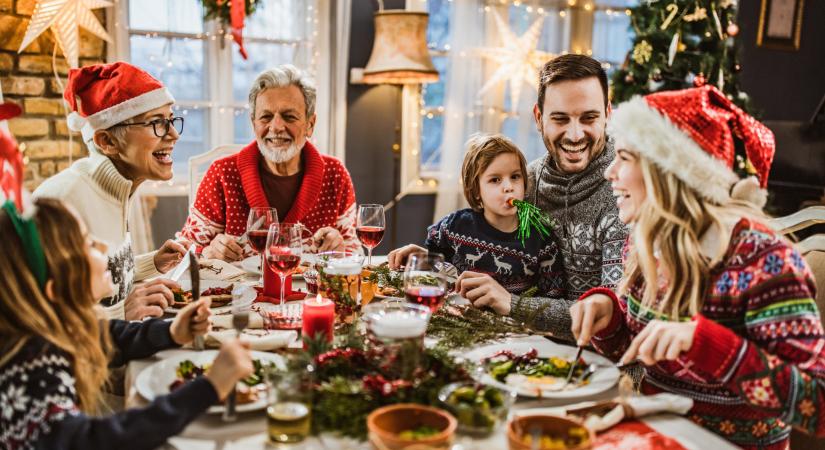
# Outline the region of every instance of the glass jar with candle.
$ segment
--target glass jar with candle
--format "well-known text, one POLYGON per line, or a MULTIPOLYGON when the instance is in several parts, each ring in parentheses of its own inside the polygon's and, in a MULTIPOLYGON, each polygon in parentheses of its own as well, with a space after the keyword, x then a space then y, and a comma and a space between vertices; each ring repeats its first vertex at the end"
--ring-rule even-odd
POLYGON ((273 367, 267 370, 266 377, 268 392, 267 423, 269 440, 274 443, 289 443, 300 442, 309 435, 311 427, 311 396, 313 368, 310 364, 305 370, 297 370, 293 368, 285 370, 273 367))
POLYGON ((419 367, 420 357, 423 350, 424 338, 431 314, 429 307, 398 300, 372 303, 364 307, 363 315, 367 325, 367 339, 375 350, 376 356, 389 363, 391 369, 389 375, 404 379, 410 380, 419 367))
POLYGON ((316 269, 318 273, 318 292, 324 297, 328 298, 334 302, 337 317, 339 321, 351 323, 358 310, 361 273, 364 260, 364 256, 350 252, 325 252, 317 255, 316 264, 316 269))

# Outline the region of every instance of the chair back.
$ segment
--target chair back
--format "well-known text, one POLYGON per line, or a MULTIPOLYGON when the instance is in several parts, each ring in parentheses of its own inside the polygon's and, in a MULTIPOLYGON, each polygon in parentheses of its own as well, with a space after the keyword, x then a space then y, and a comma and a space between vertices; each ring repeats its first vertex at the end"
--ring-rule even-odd
POLYGON ((188 162, 189 176, 189 188, 188 205, 191 207, 196 197, 198 187, 207 169, 216 159, 239 152, 245 146, 241 144, 227 144, 218 146, 204 153, 190 157, 188 162))

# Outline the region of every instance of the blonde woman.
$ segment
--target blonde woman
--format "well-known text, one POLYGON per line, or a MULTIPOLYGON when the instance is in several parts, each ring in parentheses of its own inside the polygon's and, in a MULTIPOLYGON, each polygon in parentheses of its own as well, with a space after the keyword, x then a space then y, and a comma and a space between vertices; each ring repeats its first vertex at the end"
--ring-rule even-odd
POLYGON ((639 361, 644 365, 643 393, 672 392, 694 399, 689 418, 744 448, 787 449, 791 426, 812 434, 825 436, 825 339, 814 299, 815 287, 809 268, 794 247, 770 228, 756 206, 762 192, 753 177, 738 181, 732 168, 740 152, 764 188, 774 151, 773 135, 768 129, 736 107, 712 86, 654 94, 620 105, 611 120, 618 154, 605 174, 615 194, 621 220, 633 227, 625 252, 624 276, 617 293, 599 288, 586 292, 571 309, 572 330, 580 345, 592 344, 598 351, 626 365, 639 361))
POLYGON ((129 410, 111 415, 100 415, 98 408, 102 386, 107 380, 108 368, 122 364, 130 359, 146 357, 160 350, 181 345, 206 332, 209 326, 208 304, 202 301, 184 308, 172 322, 156 319, 135 323, 118 320, 105 321, 98 300, 111 293, 112 283, 107 264, 105 245, 90 236, 85 226, 56 200, 40 199, 32 219, 21 216, 10 201, 0 209, 0 372, 0 449, 151 449, 157 447, 213 404, 225 397, 237 381, 250 374, 253 369, 248 349, 238 341, 225 344, 208 374, 167 395, 159 397, 145 408, 129 410))

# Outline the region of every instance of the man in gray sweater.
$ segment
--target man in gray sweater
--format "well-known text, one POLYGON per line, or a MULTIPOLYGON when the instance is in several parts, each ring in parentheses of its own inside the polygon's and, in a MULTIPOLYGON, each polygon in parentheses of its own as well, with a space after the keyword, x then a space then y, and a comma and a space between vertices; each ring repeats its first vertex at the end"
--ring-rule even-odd
POLYGON ((587 56, 570 54, 558 57, 546 63, 541 72, 538 99, 534 109, 536 124, 548 151, 547 155, 530 163, 528 169, 529 184, 526 199, 550 214, 557 224, 554 230, 559 242, 567 279, 567 298, 557 299, 511 295, 490 277, 479 273, 465 272, 459 279, 458 287, 461 293, 478 307, 488 306, 500 314, 508 314, 534 328, 550 331, 559 338, 571 340, 569 307, 587 290, 597 287, 613 288, 622 276, 621 252, 628 231, 618 218, 618 209, 609 182, 602 176, 615 155, 612 142, 606 135, 605 128, 610 112, 607 77, 599 62, 587 56))

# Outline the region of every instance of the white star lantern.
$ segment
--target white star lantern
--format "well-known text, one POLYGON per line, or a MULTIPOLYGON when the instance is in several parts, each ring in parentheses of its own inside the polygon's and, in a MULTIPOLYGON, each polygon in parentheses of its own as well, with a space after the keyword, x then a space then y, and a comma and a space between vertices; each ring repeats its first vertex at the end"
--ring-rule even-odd
POLYGON ((497 11, 493 11, 496 26, 503 42, 503 47, 487 47, 477 49, 481 56, 491 60, 498 64, 498 68, 482 88, 479 93, 479 97, 501 81, 509 81, 512 109, 516 109, 520 95, 522 84, 526 83, 536 89, 538 84, 538 75, 544 63, 556 55, 536 49, 544 23, 544 17, 539 17, 522 36, 517 37, 502 18, 497 11))
POLYGON ((39 0, 36 4, 32 18, 18 52, 21 52, 48 28, 51 27, 57 43, 60 47, 69 65, 74 68, 78 67, 80 39, 78 27, 82 27, 104 40, 112 42, 111 38, 91 11, 93 9, 113 6, 111 2, 103 0, 39 0))

